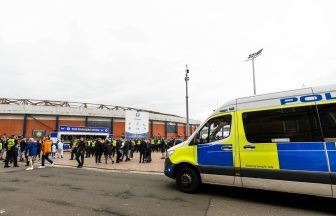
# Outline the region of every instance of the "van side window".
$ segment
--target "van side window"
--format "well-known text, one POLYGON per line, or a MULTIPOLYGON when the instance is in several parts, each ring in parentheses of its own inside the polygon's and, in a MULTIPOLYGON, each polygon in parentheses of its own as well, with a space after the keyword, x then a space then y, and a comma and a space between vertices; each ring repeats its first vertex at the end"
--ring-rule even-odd
POLYGON ((210 131, 209 138, 209 142, 214 142, 220 140, 222 140, 230 136, 231 128, 231 115, 227 116, 222 116, 217 118, 210 122, 209 133, 210 131))
POLYGON ((198 144, 207 143, 209 134, 208 131, 209 133, 209 128, 207 123, 202 129, 201 131, 200 129, 199 135, 200 133, 199 137, 198 144))
POLYGON ((195 137, 191 143, 191 145, 194 145, 208 143, 213 142, 224 139, 230 136, 231 130, 231 123, 232 119, 231 115, 224 115, 226 116, 222 116, 211 119, 207 122, 195 137))
POLYGON ((329 139, 336 139, 336 104, 325 104, 323 105, 318 105, 319 117, 320 117, 323 134, 325 141, 329 139))
POLYGON ((303 106, 305 107, 300 107, 277 109, 243 113, 243 121, 246 138, 251 143, 264 143, 279 142, 279 140, 287 142, 320 142, 323 140, 316 108, 316 106, 303 106))

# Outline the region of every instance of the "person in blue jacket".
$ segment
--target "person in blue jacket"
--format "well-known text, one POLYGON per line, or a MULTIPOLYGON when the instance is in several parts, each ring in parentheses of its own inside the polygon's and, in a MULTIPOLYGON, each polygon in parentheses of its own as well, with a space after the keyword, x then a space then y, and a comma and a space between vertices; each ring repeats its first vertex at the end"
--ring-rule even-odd
POLYGON ((29 162, 29 167, 25 170, 32 170, 34 169, 33 164, 33 163, 35 159, 37 154, 37 150, 38 148, 37 144, 33 138, 30 138, 26 148, 27 149, 27 153, 29 162))

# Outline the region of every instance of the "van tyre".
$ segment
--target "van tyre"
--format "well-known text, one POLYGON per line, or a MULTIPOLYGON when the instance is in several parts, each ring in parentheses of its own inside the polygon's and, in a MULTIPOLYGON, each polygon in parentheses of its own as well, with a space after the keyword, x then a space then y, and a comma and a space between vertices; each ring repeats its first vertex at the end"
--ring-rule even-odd
POLYGON ((189 167, 182 167, 177 171, 176 180, 177 185, 180 191, 188 193, 193 193, 197 191, 200 186, 201 183, 200 178, 197 172, 193 169, 189 167))

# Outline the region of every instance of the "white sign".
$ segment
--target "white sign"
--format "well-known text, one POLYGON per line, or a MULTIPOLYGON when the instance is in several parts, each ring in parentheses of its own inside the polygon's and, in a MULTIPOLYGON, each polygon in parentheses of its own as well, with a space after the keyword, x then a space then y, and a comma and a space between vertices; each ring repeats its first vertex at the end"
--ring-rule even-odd
POLYGON ((131 138, 143 138, 147 137, 147 134, 149 130, 149 113, 145 112, 140 112, 133 110, 126 110, 126 120, 125 125, 126 137, 131 138))

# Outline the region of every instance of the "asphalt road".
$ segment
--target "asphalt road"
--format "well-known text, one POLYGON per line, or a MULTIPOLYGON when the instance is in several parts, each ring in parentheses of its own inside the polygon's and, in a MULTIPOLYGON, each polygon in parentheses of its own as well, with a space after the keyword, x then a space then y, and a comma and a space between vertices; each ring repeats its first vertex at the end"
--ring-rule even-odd
POLYGON ((98 171, 94 170, 56 167, 25 172, 24 167, 5 169, 1 166, 0 171, 0 215, 32 215, 36 216, 61 215, 116 215, 120 216, 133 215, 190 215, 194 216, 203 215, 257 215, 336 215, 335 200, 315 197, 254 190, 249 190, 215 186, 204 186, 198 194, 185 194, 178 191, 173 181, 160 174, 121 173, 110 171, 98 171))

